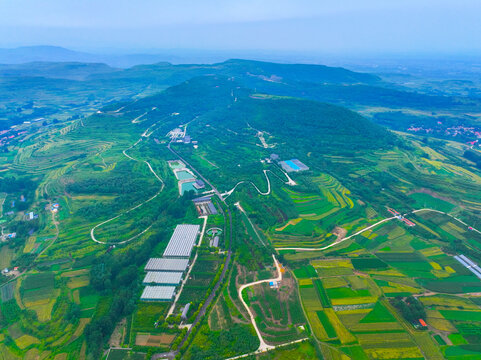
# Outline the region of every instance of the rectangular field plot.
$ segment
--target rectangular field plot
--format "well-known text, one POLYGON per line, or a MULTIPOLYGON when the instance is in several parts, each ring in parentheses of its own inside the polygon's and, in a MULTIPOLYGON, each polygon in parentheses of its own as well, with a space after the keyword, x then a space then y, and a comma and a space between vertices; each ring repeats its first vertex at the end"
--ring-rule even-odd
POLYGON ((169 304, 165 303, 146 303, 140 302, 137 307, 137 311, 134 313, 133 320, 132 329, 136 331, 148 331, 154 329, 154 323, 159 320, 160 316, 165 316, 165 312, 166 312, 169 304))
POLYGON ((408 333, 406 332, 398 332, 394 333, 383 333, 361 334, 356 335, 360 344, 365 348, 388 347, 396 348, 411 347, 415 346, 408 333))
POLYGON ((370 292, 366 289, 354 290, 352 288, 348 287, 340 287, 338 288, 331 288, 326 290, 327 293, 330 299, 355 298, 358 297, 366 297, 371 296, 370 292))
POLYGON ((26 291, 41 288, 54 288, 54 274, 51 272, 43 272, 45 273, 32 274, 27 276, 22 282, 22 290, 26 291))
POLYGON ((313 287, 304 288, 300 288, 300 293, 302 301, 307 311, 311 310, 315 311, 324 309, 318 295, 317 289, 312 286, 313 287))
POLYGON ((294 276, 295 274, 296 278, 301 279, 308 278, 317 277, 318 275, 315 268, 313 266, 309 265, 299 268, 294 270, 294 276))
POLYGON ((334 328, 330 322, 328 317, 324 311, 316 311, 317 315, 323 327, 326 332, 328 338, 336 338, 337 336, 336 332, 334 328))
POLYGON ((362 271, 369 270, 382 270, 388 268, 387 264, 381 260, 377 258, 356 258, 351 260, 352 264, 356 270, 362 271))
POLYGON ((413 346, 409 347, 390 347, 387 344, 386 347, 370 348, 372 347, 364 348, 366 353, 371 359, 380 360, 398 360, 402 359, 411 360, 420 360, 425 359, 418 347, 413 346))
POLYGON ((176 336, 176 334, 161 333, 159 334, 141 333, 137 333, 135 340, 135 345, 142 346, 154 346, 152 347, 168 346, 172 343, 176 336))
POLYGON ((108 356, 106 360, 144 360, 145 358, 145 354, 141 353, 136 353, 132 351, 125 349, 111 349, 108 354, 108 356))
POLYGON ((481 311, 468 311, 448 310, 440 310, 440 312, 443 316, 445 318, 448 320, 463 321, 474 321, 481 322, 481 311))

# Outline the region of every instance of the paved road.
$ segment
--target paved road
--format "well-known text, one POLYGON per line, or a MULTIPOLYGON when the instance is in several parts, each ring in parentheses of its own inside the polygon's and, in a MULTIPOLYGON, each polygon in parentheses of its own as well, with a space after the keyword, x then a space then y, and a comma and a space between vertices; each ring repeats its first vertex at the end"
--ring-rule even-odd
MULTIPOLYGON (((221 273, 219 280, 215 285, 198 314, 191 326, 188 330, 184 338, 179 344, 179 348, 183 346, 191 332, 202 319, 212 301, 214 300, 216 293, 223 282, 229 266, 232 256, 232 217, 231 212, 228 206, 226 206, 228 219, 227 219, 221 206, 220 210, 224 215, 225 220, 228 220, 229 226, 229 247, 226 258, 224 263, 224 267, 221 273)), ((208 181, 205 177, 175 151, 171 148, 169 142, 167 148, 183 162, 188 166, 207 184, 211 187, 222 203, 227 205, 222 195, 215 186, 208 181)), ((175 356, 178 352, 173 352, 153 355, 152 360, 166 358, 165 356, 173 354, 175 356)))
MULTIPOLYGON (((380 224, 398 218, 394 216, 395 217, 386 218, 380 221, 349 236, 324 247, 318 248, 287 247, 276 248, 277 251, 282 250, 311 251, 317 251, 324 250, 341 243, 370 229, 380 224)), ((403 215, 404 217, 409 214, 427 211, 430 212, 434 212, 446 215, 450 217, 459 222, 467 227, 469 227, 471 231, 474 231, 481 234, 480 231, 470 226, 461 220, 445 212, 433 209, 427 208, 422 209, 414 210, 403 215)))
POLYGON ((276 250, 287 250, 308 251, 316 251, 324 250, 339 244, 370 229, 377 226, 382 223, 395 219, 397 217, 391 217, 382 220, 359 231, 354 234, 351 235, 333 243, 323 247, 319 248, 310 248, 292 247, 276 248, 276 250))
POLYGON ((240 355, 226 359, 227 360, 233 360, 247 357, 256 355, 275 349, 287 346, 292 344, 299 343, 310 339, 306 338, 303 338, 296 340, 292 341, 278 345, 276 345, 269 349, 263 350, 257 350, 257 351, 241 355, 240 355))
MULTIPOLYGON (((270 180, 267 174, 267 172, 269 172, 276 176, 282 181, 282 180, 279 175, 275 174, 275 173, 268 169, 263 170, 263 171, 267 181, 267 184, 268 188, 266 192, 262 192, 253 182, 248 180, 244 180, 239 182, 230 190, 222 194, 222 196, 225 196, 225 199, 233 193, 240 184, 246 183, 250 184, 257 190, 259 194, 265 196, 265 195, 269 195, 271 192, 271 185, 270 180)), ((284 183, 291 186, 297 185, 297 183, 289 177, 289 175, 281 169, 280 170, 286 177, 288 181, 284 183)))
POLYGON ((221 201, 225 203, 225 201, 222 195, 213 184, 209 181, 197 170, 188 162, 183 158, 174 150, 171 147, 171 143, 169 143, 167 147, 169 151, 170 151, 176 156, 185 164, 191 168, 201 179, 213 189, 215 194, 218 196, 221 201))

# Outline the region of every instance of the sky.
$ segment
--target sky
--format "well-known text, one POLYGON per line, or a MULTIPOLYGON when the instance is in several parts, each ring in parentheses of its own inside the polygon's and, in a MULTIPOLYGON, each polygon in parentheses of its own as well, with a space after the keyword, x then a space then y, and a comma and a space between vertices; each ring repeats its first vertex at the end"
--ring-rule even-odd
POLYGON ((165 49, 295 51, 300 52, 317 52, 337 54, 372 53, 441 53, 458 54, 481 53, 481 0, 236 0, 51 0, 0 0, 0 47, 13 47, 31 45, 56 45, 78 50, 102 52, 146 52, 165 49))

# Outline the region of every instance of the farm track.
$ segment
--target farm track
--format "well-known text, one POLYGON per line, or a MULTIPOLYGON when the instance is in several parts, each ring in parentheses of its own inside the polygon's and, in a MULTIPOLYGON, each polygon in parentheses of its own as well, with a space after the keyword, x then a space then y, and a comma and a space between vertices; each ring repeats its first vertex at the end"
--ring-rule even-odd
POLYGON ((128 148, 122 151, 123 155, 132 161, 141 162, 145 163, 148 167, 157 180, 161 183, 161 187, 159 191, 153 196, 145 201, 116 216, 109 219, 98 224, 93 227, 90 232, 90 236, 93 241, 100 244, 112 245, 117 244, 124 244, 129 242, 139 237, 149 230, 152 225, 148 226, 148 227, 138 234, 126 240, 119 242, 113 242, 101 241, 96 238, 94 233, 97 228, 114 220, 133 211, 155 199, 163 190, 165 185, 164 181, 160 178, 154 170, 149 162, 145 160, 139 160, 129 155, 127 152, 133 148, 142 141, 142 137, 147 137, 152 133, 148 134, 147 132, 152 126, 143 133, 141 138, 128 148))
MULTIPOLYGON (((327 249, 350 239, 353 237, 358 235, 372 228, 377 226, 382 223, 395 219, 396 219, 395 215, 394 217, 386 218, 357 232, 356 233, 342 239, 326 246, 319 248, 290 247, 282 247, 276 248, 277 251, 284 250, 307 251, 319 251, 327 249)), ((442 211, 437 210, 428 208, 424 208, 422 209, 417 209, 402 215, 404 216, 416 213, 425 211, 430 212, 434 212, 446 215, 450 217, 459 222, 469 228, 469 225, 464 222, 458 218, 454 217, 454 216, 442 211)), ((481 231, 478 230, 472 227, 470 227, 471 231, 474 231, 481 234, 481 231)))
POLYGON ((248 313, 255 330, 260 342, 259 348, 256 351, 249 353, 229 358, 226 360, 231 360, 243 358, 251 356, 272 350, 277 348, 286 346, 292 344, 301 342, 307 340, 307 338, 300 339, 288 342, 283 344, 277 345, 270 345, 265 342, 257 326, 254 315, 247 304, 242 296, 243 290, 249 287, 265 283, 273 282, 274 281, 278 282, 282 280, 282 273, 278 262, 274 255, 272 255, 278 274, 276 278, 261 280, 242 285, 238 291, 239 297, 242 303, 246 309, 248 313))

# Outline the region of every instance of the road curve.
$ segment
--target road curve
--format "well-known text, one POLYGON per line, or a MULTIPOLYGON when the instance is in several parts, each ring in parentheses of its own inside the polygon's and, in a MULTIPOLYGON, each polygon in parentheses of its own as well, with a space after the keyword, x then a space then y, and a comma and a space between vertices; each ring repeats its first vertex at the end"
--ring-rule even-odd
MULTIPOLYGON (((307 251, 319 251, 327 249, 341 243, 370 229, 380 224, 391 220, 396 219, 395 215, 394 217, 386 218, 357 232, 351 235, 324 247, 318 248, 289 247, 276 248, 276 251, 284 250, 307 251)), ((461 220, 445 212, 433 209, 427 208, 420 209, 414 210, 403 215, 404 216, 415 213, 426 211, 430 212, 434 212, 446 215, 450 217, 464 225, 470 228, 470 230, 474 231, 481 234, 481 232, 475 228, 471 227, 461 220)))
POLYGON ((155 195, 143 202, 118 215, 100 223, 96 225, 91 229, 90 234, 91 240, 97 243, 107 245, 114 245, 127 243, 139 237, 149 230, 152 225, 148 226, 148 227, 138 234, 126 240, 119 242, 113 242, 101 241, 96 238, 94 233, 97 228, 118 218, 131 212, 140 207, 153 200, 163 191, 165 184, 161 178, 157 174, 153 169, 151 165, 148 161, 135 159, 134 157, 130 156, 127 152, 141 142, 143 138, 141 138, 128 148, 122 151, 123 155, 129 159, 133 161, 140 162, 144 162, 155 177, 161 184, 161 188, 155 195))
POLYGON ((257 285, 263 283, 274 281, 282 281, 282 273, 278 262, 274 255, 272 255, 275 264, 278 272, 278 276, 276 278, 256 281, 251 283, 245 284, 240 287, 238 291, 239 297, 244 306, 248 312, 253 325, 260 342, 259 349, 255 352, 263 352, 275 348, 275 346, 269 345, 264 341, 255 321, 255 318, 252 312, 242 296, 242 291, 247 288, 251 286, 257 285))
MULTIPOLYGON (((259 194, 265 196, 270 194, 271 192, 271 185, 270 180, 267 174, 267 172, 269 172, 277 176, 280 180, 280 177, 269 169, 264 169, 263 171, 267 181, 267 185, 268 187, 266 192, 262 192, 256 185, 256 184, 251 181, 247 180, 244 180, 239 182, 230 190, 222 194, 222 196, 226 196, 223 198, 225 199, 228 197, 235 191, 238 186, 244 183, 246 183, 250 184, 256 189, 259 194)), ((295 181, 291 179, 287 173, 282 170, 281 169, 282 172, 286 177, 288 181, 284 183, 291 186, 297 185, 295 181)))

